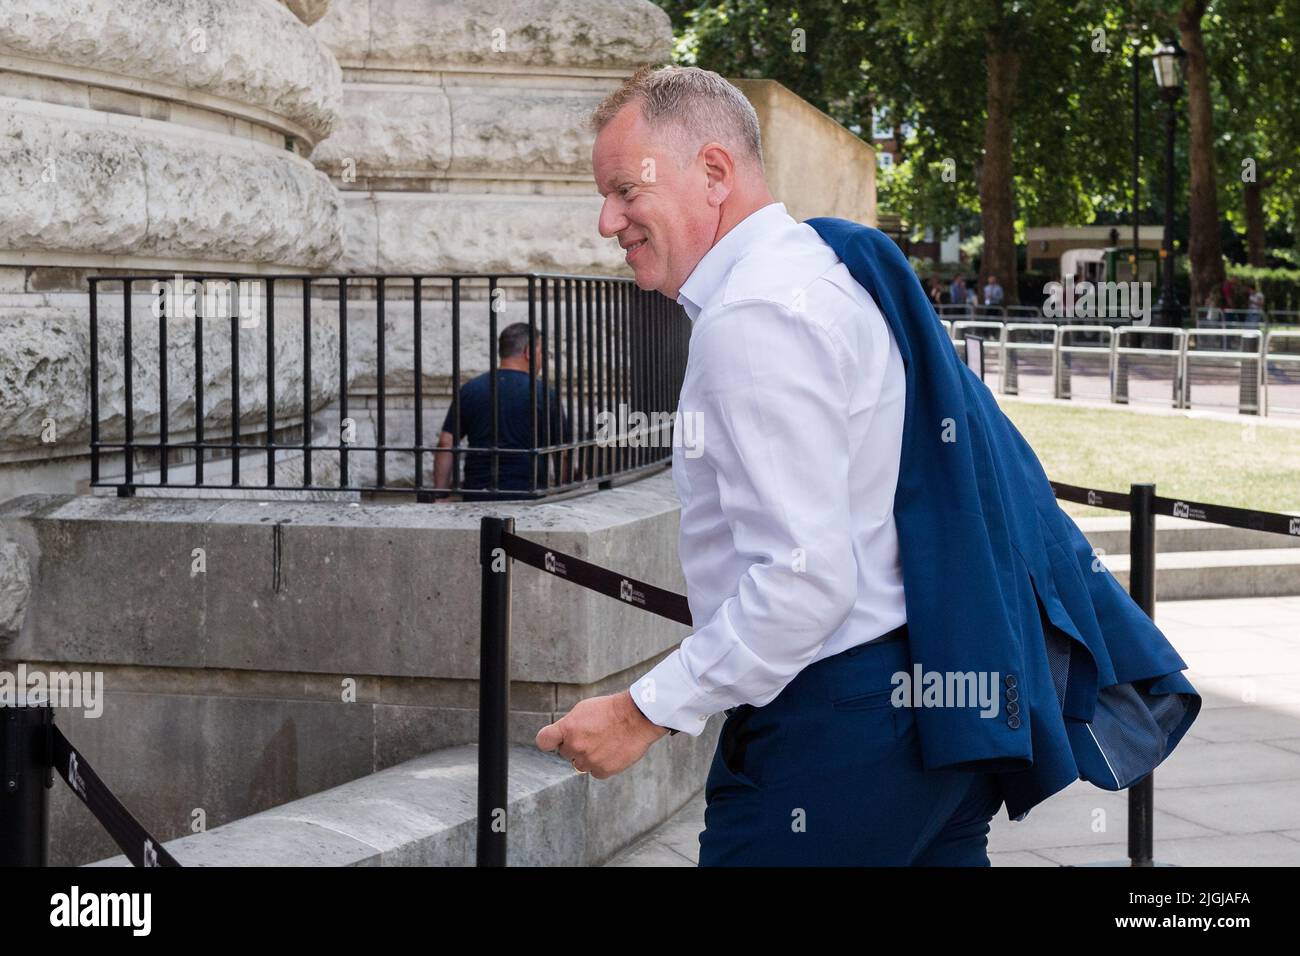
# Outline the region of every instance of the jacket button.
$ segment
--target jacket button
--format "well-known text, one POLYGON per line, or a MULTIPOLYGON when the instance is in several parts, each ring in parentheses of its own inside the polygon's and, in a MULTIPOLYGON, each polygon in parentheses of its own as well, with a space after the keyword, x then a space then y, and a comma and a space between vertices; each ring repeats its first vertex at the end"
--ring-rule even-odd
POLYGON ((1005 693, 1006 699, 1010 702, 1018 700, 1018 691, 1013 687, 1009 687, 1005 693))
POLYGON ((1008 702, 1006 709, 1008 715, 1014 716, 1018 714, 1018 704, 1014 702, 1008 702))
POLYGON ((1014 688, 1017 684, 1017 680, 1014 674, 1007 674, 1004 679, 1005 685, 1009 688, 1014 688))
POLYGON ((1012 730, 1017 729, 1020 725, 1020 721, 1017 716, 1011 715, 1013 716, 1008 717, 1007 724, 1012 730))

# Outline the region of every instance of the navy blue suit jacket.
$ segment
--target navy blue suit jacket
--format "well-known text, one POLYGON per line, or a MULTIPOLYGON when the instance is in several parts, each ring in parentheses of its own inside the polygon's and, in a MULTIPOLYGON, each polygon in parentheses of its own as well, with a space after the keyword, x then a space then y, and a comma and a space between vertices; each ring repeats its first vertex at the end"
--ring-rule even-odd
POLYGON ((996 673, 1001 700, 996 717, 981 716, 980 706, 919 707, 916 722, 926 769, 952 768, 997 772, 1010 818, 1021 819, 1038 803, 1080 777, 1107 790, 1125 789, 1153 770, 1172 751, 1200 711, 1201 697, 1181 672, 1186 665, 1167 640, 1100 562, 1077 525, 1062 511, 1032 449, 1000 409, 991 391, 958 357, 908 261, 884 232, 845 220, 825 217, 807 220, 879 306, 897 341, 906 371, 906 409, 895 508, 913 666, 940 673, 996 673))

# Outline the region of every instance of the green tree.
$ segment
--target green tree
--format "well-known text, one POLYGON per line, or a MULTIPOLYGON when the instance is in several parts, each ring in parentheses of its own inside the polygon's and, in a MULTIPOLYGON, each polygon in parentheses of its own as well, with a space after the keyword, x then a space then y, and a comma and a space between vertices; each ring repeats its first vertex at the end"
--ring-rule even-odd
POLYGON ((1222 0, 1207 13, 1206 45, 1210 72, 1214 82, 1214 113, 1219 134, 1217 141, 1219 203, 1233 227, 1245 232, 1248 265, 1266 265, 1266 235, 1270 223, 1294 233, 1300 201, 1300 177, 1296 169, 1300 151, 1300 100, 1295 91, 1296 42, 1300 34, 1300 0, 1222 0))

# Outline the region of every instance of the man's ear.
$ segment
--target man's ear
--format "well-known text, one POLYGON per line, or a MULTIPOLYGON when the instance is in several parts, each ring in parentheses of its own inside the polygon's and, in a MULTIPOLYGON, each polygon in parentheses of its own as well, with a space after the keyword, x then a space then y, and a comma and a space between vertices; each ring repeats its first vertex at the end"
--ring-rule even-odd
POLYGON ((735 186, 736 178, 735 162, 725 147, 717 143, 710 143, 702 149, 701 154, 704 162, 707 184, 708 202, 713 206, 720 206, 727 198, 735 186))

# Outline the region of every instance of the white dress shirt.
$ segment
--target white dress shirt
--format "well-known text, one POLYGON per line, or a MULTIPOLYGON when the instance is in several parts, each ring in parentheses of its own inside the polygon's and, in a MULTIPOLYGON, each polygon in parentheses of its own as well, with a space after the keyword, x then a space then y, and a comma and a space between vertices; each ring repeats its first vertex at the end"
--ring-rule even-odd
POLYGON ((741 221, 709 250, 680 289, 679 299, 693 322, 679 411, 696 425, 691 443, 675 443, 671 474, 681 503, 679 549, 695 631, 629 689, 648 720, 698 737, 709 716, 745 702, 759 707, 771 701, 808 664, 885 634, 907 620, 893 504, 898 475, 905 397, 903 365, 896 342, 876 304, 811 227, 793 220, 781 203, 770 203, 741 221))

